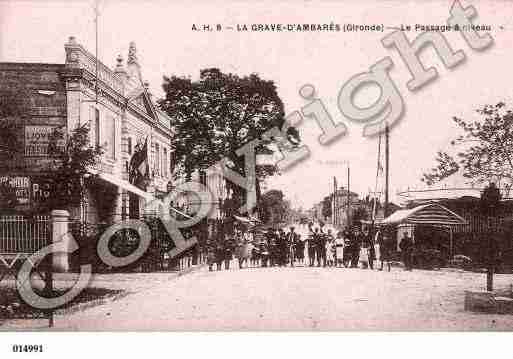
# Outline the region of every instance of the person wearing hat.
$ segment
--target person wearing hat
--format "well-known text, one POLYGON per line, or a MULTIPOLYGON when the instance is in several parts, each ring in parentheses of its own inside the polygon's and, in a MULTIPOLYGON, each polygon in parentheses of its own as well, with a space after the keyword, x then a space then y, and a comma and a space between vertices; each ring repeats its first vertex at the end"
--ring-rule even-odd
POLYGON ((216 261, 216 252, 215 243, 210 239, 208 239, 206 243, 207 251, 207 262, 209 269, 209 271, 213 271, 213 266, 216 261))
POLYGON ((343 264, 344 260, 344 247, 345 243, 344 238, 344 232, 340 231, 336 233, 335 246, 335 266, 340 268, 343 264))
POLYGON ((323 231, 321 226, 321 228, 317 237, 316 244, 317 266, 321 268, 321 265, 326 268, 326 252, 327 234, 323 231))
POLYGON ((404 232, 399 247, 402 253, 403 262, 405 267, 405 270, 410 271, 413 269, 413 263, 412 259, 413 255, 414 245, 412 238, 409 236, 408 232, 404 232))
POLYGON ((301 235, 299 234, 297 234, 296 241, 294 245, 294 251, 295 257, 300 264, 303 264, 304 260, 305 242, 301 239, 301 235))
POLYGON ((276 234, 274 230, 270 228, 267 232, 266 236, 267 244, 267 250, 268 256, 267 256, 270 268, 271 267, 273 267, 276 262, 276 234))
POLYGON ((316 255, 317 249, 317 245, 319 234, 319 229, 317 226, 313 231, 311 230, 310 234, 307 241, 308 241, 308 248, 309 266, 312 267, 314 266, 316 255))
POLYGON ((286 238, 288 253, 289 260, 292 268, 294 266, 295 256, 295 249, 296 243, 298 240, 298 235, 295 231, 295 227, 291 226, 290 228, 290 232, 287 234, 286 238))
POLYGON ((359 263, 360 252, 362 243, 364 238, 359 228, 358 227, 354 227, 353 232, 354 233, 351 248, 352 255, 351 262, 351 267, 353 268, 357 268, 359 263))
POLYGON ((223 244, 224 252, 224 257, 225 269, 228 270, 230 269, 230 263, 233 258, 233 254, 235 246, 234 240, 234 236, 232 233, 231 235, 227 235, 223 244))

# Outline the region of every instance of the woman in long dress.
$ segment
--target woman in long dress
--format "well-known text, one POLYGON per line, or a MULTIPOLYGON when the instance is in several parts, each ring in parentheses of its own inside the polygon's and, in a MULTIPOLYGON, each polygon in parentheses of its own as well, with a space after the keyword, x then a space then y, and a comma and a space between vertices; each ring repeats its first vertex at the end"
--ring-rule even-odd
POLYGON ((326 253, 326 261, 328 266, 331 267, 334 265, 335 257, 335 242, 333 236, 329 235, 325 245, 326 253))
POLYGON ((337 234, 335 241, 335 246, 336 250, 335 251, 336 265, 337 267, 341 267, 343 266, 344 258, 344 239, 343 232, 340 230, 337 234))

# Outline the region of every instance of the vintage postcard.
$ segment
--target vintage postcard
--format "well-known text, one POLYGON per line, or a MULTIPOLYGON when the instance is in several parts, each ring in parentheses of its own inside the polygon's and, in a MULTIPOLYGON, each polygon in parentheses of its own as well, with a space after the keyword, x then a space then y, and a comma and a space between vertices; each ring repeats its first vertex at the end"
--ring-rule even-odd
MULTIPOLYGON (((85 1, 0 0, 0 330, 7 332, 143 332, 269 332, 512 331, 513 325, 513 100, 510 73, 513 54, 513 3, 499 0, 365 1, 239 1, 89 0, 85 1)), ((10 353, 45 351, 42 344, 14 342, 10 353)))

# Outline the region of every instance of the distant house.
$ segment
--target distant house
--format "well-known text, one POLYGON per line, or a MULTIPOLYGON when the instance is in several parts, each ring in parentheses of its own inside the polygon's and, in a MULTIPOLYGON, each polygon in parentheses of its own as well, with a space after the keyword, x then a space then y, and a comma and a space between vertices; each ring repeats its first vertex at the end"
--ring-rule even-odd
POLYGON ((489 215, 482 210, 480 198, 482 189, 478 188, 444 188, 436 190, 430 190, 408 191, 407 196, 406 207, 410 208, 427 203, 438 203, 464 218, 467 224, 454 227, 454 253, 467 255, 478 261, 485 261, 487 256, 490 238, 496 239, 502 252, 513 260, 513 199, 503 199, 493 214, 489 215))

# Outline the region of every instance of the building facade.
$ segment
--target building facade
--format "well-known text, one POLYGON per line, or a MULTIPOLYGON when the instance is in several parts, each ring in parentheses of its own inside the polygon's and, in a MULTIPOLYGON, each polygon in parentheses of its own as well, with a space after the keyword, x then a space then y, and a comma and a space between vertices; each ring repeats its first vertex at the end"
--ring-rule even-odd
POLYGON ((148 206, 152 196, 158 197, 172 189, 173 155, 173 132, 170 118, 157 108, 147 85, 143 80, 135 44, 130 44, 126 64, 119 55, 115 69, 111 69, 98 60, 71 36, 65 46, 65 61, 61 64, 0 63, 1 91, 7 91, 19 87, 29 99, 25 114, 16 119, 21 144, 25 148, 12 157, 1 161, 2 180, 14 185, 19 196, 19 209, 23 211, 32 208, 43 198, 50 195, 45 188, 45 173, 51 160, 48 155, 49 135, 55 127, 62 126, 69 132, 85 123, 89 124, 91 145, 100 146, 104 151, 100 163, 90 171, 99 182, 87 188, 87 193, 80 208, 69 208, 73 217, 89 223, 112 222, 125 218, 142 216, 145 211, 159 210, 148 206), (145 186, 135 186, 129 182, 129 165, 136 149, 145 151, 148 171, 145 186))
POLYGON ((332 224, 338 228, 343 228, 351 224, 348 222, 351 220, 352 214, 356 206, 360 205, 359 204, 358 194, 350 191, 341 186, 332 196, 332 224))

